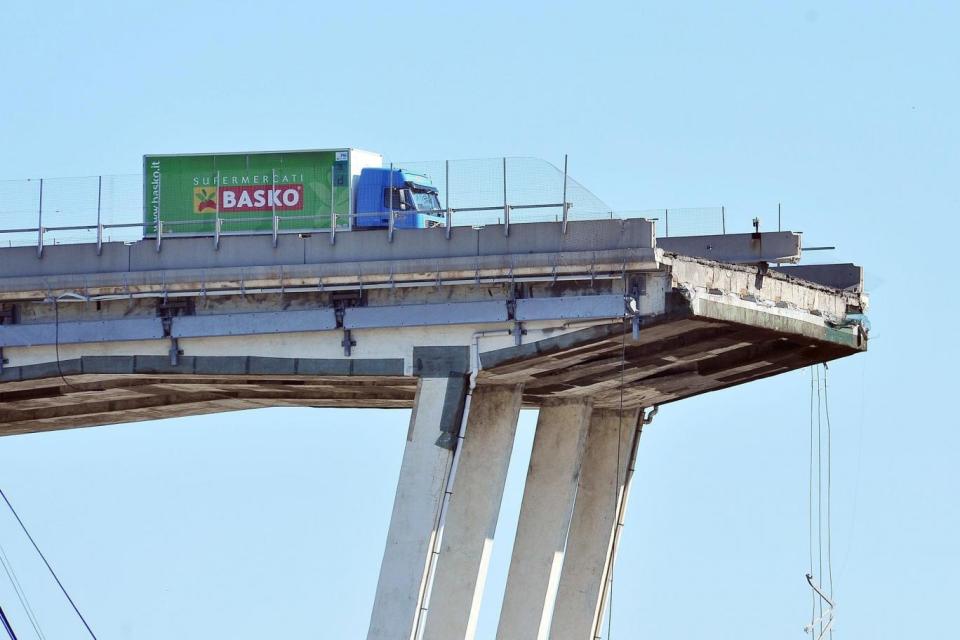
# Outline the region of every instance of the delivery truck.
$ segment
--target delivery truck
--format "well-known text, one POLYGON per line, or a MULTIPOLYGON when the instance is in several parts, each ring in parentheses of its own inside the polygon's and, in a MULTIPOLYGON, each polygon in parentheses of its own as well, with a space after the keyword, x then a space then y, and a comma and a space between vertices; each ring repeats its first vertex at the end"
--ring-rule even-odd
POLYGON ((382 155, 372 152, 349 148, 343 149, 240 153, 157 155, 144 155, 144 236, 193 235, 272 233, 276 231, 309 231, 388 228, 392 213, 395 228, 425 228, 445 224, 445 212, 441 210, 437 189, 428 176, 384 166, 382 155))

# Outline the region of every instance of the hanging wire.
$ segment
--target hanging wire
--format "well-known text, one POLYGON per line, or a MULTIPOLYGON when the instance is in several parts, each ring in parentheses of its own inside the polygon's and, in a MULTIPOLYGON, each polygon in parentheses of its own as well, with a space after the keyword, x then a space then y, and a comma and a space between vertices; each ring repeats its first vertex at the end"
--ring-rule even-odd
MULTIPOLYGON (((619 389, 618 428, 616 469, 614 485, 614 512, 616 520, 614 524, 614 537, 619 534, 619 514, 618 503, 620 476, 622 431, 623 423, 623 405, 625 377, 625 361, 626 329, 624 325, 621 337, 621 360, 619 389)), ((608 569, 607 622, 607 640, 611 640, 612 636, 613 601, 613 554, 611 554, 610 565, 608 569)), ((614 539, 614 549, 617 543, 614 539)))
POLYGON ((811 366, 810 437, 810 455, 808 504, 810 568, 805 577, 812 590, 813 603, 810 623, 804 627, 807 632, 814 633, 817 640, 828 637, 832 639, 835 614, 832 569, 832 426, 830 421, 827 373, 829 368, 824 362, 822 376, 819 365, 811 366), (813 504, 814 484, 816 484, 817 503, 816 508, 816 535, 814 535, 814 511, 813 504), (817 545, 817 571, 814 573, 814 537, 817 545), (816 438, 814 441, 814 403, 816 407, 816 438), (821 584, 825 574, 827 578, 826 590, 821 584))
POLYGON ((15 518, 36 551, 44 563, 64 595, 92 638, 96 640, 98 639, 74 602, 45 556, 42 552, 2 489, 0 489, 0 495, 15 518))
MULTIPOLYGON (((814 368, 810 367, 809 434, 809 462, 808 485, 808 518, 809 540, 809 564, 808 575, 814 575, 814 543, 813 524, 814 520, 813 513, 814 469, 814 398, 815 394, 814 385, 814 368)), ((811 608, 810 625, 813 626, 816 616, 816 594, 811 591, 811 608)))
MULTIPOLYGON (((828 367, 824 362, 823 367, 823 387, 824 411, 826 419, 827 431, 827 522, 827 559, 828 581, 828 591, 831 602, 834 598, 833 587, 832 564, 832 524, 831 520, 832 504, 832 430, 830 421, 827 377, 828 367)), ((834 636, 830 628, 830 638, 834 636)))
POLYGON ((45 640, 37 618, 17 576, 12 563, 9 559, 1 543, 0 545, 0 563, 13 587, 20 602, 36 634, 40 640, 45 640))
MULTIPOLYGON (((817 414, 816 418, 817 428, 817 530, 818 552, 818 572, 816 576, 818 583, 823 573, 823 524, 822 477, 823 473, 822 466, 822 458, 821 393, 821 385, 819 368, 815 367, 817 403, 817 414)), ((817 599, 818 616, 821 620, 819 624, 821 632, 823 624, 822 619, 823 614, 822 605, 822 599, 817 599)))
POLYGON ((61 296, 53 297, 53 302, 55 314, 55 359, 59 376, 66 386, 75 391, 80 391, 81 389, 68 382, 64 375, 61 364, 59 339, 60 335, 59 308, 59 301, 61 296))

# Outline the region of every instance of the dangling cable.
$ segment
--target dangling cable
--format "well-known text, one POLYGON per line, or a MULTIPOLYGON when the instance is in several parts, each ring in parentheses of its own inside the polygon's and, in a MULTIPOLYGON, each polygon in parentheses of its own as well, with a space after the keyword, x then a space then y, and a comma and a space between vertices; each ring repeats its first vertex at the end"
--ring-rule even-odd
MULTIPOLYGON (((808 484, 808 518, 809 540, 809 562, 808 575, 812 575, 814 571, 813 562, 814 562, 813 505, 814 473, 814 420, 813 416, 814 406, 814 369, 810 366, 810 386, 809 419, 809 461, 808 484)), ((811 606, 810 625, 813 625, 816 615, 816 594, 811 591, 811 606)))
POLYGON ((72 599, 50 564, 36 543, 4 492, 0 488, 0 496, 12 513, 34 548, 44 563, 64 595, 92 638, 97 640, 96 636, 72 599))
MULTIPOLYGON (((817 403, 817 414, 816 418, 817 428, 817 525, 818 557, 818 571, 816 575, 818 580, 823 574, 823 521, 822 477, 823 473, 822 466, 822 435, 821 416, 822 412, 821 395, 821 385, 819 368, 815 367, 817 403)), ((822 606, 822 600, 817 600, 817 606, 818 615, 821 620, 821 632, 823 611, 822 606)))
POLYGON ((832 631, 835 615, 832 569, 832 428, 829 412, 828 383, 828 367, 824 362, 822 380, 819 366, 811 367, 810 438, 810 459, 808 505, 810 569, 805 576, 812 590, 813 605, 810 622, 803 628, 809 633, 816 633, 817 640, 828 637, 832 639, 832 631), (816 482, 816 537, 814 533, 814 510, 813 506, 814 482, 816 482), (817 543, 817 571, 814 573, 814 537, 817 543), (816 399, 816 441, 814 441, 814 395, 816 399), (825 572, 827 579, 826 594, 822 586, 825 572), (824 497, 824 475, 826 484, 826 496, 824 497), (827 430, 824 434, 824 421, 827 430))
MULTIPOLYGON (((823 385, 824 411, 826 419, 827 431, 827 522, 827 555, 828 589, 832 609, 833 603, 832 551, 832 435, 832 430, 830 421, 827 377, 828 367, 824 362, 823 367, 823 385)), ((832 627, 829 635, 832 639, 832 627)))
MULTIPOLYGON (((619 494, 623 416, 623 399, 625 379, 625 361, 626 327, 624 327, 621 338, 621 365, 620 370, 618 430, 616 468, 614 486, 614 516, 619 520, 619 494)), ((613 595, 613 558, 611 554, 607 591, 607 640, 612 639, 613 595)), ((615 534, 618 535, 618 522, 614 522, 615 534)))
POLYGON ((80 390, 69 382, 67 380, 64 375, 61 364, 59 344, 59 330, 60 326, 59 319, 59 296, 53 298, 53 302, 55 314, 55 356, 58 374, 65 385, 76 391, 80 390))

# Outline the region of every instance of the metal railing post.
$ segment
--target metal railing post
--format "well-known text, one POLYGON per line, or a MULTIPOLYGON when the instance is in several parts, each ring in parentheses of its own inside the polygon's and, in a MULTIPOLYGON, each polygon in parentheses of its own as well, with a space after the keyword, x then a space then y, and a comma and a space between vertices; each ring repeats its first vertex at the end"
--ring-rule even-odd
POLYGON ((277 216, 276 211, 276 201, 275 197, 276 193, 276 172, 275 168, 271 168, 271 196, 270 200, 271 204, 271 212, 274 219, 276 220, 277 216))
POLYGON ((272 243, 274 248, 276 248, 278 244, 279 218, 275 213, 272 217, 272 243))
POLYGON ((163 224, 163 219, 157 221, 156 238, 156 252, 160 253, 161 249, 162 234, 163 224))
POLYGON ((564 160, 563 187, 562 208, 562 235, 565 235, 567 231, 569 207, 567 201, 568 169, 568 155, 565 153, 564 160))
POLYGON ((725 206, 721 206, 721 214, 722 230, 722 234, 726 235, 725 218, 725 206))
POLYGON ((330 184, 331 188, 330 195, 330 218, 331 216, 330 224, 331 228, 330 233, 330 243, 331 245, 335 244, 336 224, 334 189, 335 182, 334 177, 334 171, 331 167, 330 184))
POLYGON ((503 159, 503 195, 504 217, 504 235, 509 236, 510 214, 510 209, 507 198, 507 160, 505 156, 503 159))
POLYGON ((669 209, 665 209, 665 237, 669 237, 669 209))
POLYGON ((449 185, 449 160, 445 160, 445 211, 446 233, 446 237, 449 241, 451 237, 452 231, 452 212, 450 208, 449 201, 450 192, 449 185))
POLYGON ((217 170, 216 179, 216 199, 214 227, 214 247, 215 251, 219 251, 220 241, 220 236, 221 228, 219 212, 220 202, 220 183, 221 175, 219 170, 217 170))
POLYGON ((38 231, 37 254, 38 258, 42 258, 43 244, 43 236, 44 232, 43 227, 42 213, 43 195, 43 178, 40 178, 39 183, 39 195, 38 218, 38 231))
POLYGON ((388 242, 392 242, 394 234, 395 224, 393 206, 393 189, 394 167, 393 163, 391 163, 389 169, 389 185, 388 198, 389 202, 388 237, 388 242))
POLYGON ((102 249, 102 235, 101 212, 102 190, 102 174, 98 178, 98 187, 97 210, 97 245, 96 252, 98 256, 101 255, 102 249))

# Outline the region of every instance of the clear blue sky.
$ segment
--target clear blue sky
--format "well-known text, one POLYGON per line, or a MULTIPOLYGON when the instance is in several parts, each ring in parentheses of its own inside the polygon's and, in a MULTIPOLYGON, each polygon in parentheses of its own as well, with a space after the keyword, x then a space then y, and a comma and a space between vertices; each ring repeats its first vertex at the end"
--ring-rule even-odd
MULTIPOLYGON (((740 229, 756 214, 770 221, 782 201, 785 227, 804 231, 807 245, 837 245, 837 251, 812 258, 865 264, 872 296, 870 353, 831 365, 834 510, 833 532, 838 638, 931 638, 953 636, 960 567, 957 457, 960 443, 955 403, 957 295, 952 291, 960 208, 958 8, 954 2, 667 3, 383 3, 287 2, 7 3, 0 26, 0 179, 137 172, 142 153, 356 146, 409 160, 532 154, 558 162, 569 152, 572 174, 617 209, 724 205, 740 229)), ((359 638, 366 629, 408 418, 408 411, 262 410, 257 412, 0 438, 0 481, 101 638, 359 638)), ((808 372, 799 372, 666 406, 644 436, 615 585, 613 638, 800 638, 806 617, 808 372)), ((8 516, 0 510, 0 535, 50 639, 83 637, 80 628, 8 516)), ((523 412, 478 637, 492 639, 536 414, 523 412)), ((0 601, 25 639, 32 637, 12 590, 0 579, 0 601)))

